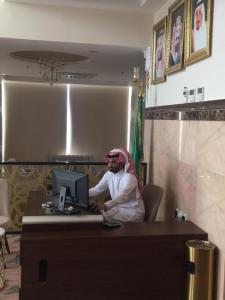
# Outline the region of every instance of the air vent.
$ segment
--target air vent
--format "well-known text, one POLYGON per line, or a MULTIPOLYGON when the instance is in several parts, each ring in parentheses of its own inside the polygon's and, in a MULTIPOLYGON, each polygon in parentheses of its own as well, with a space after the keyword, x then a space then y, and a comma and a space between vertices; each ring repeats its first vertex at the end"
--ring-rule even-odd
POLYGON ((50 154, 52 155, 48 155, 48 161, 51 162, 84 162, 93 161, 93 156, 89 155, 54 155, 50 154))
POLYGON ((77 73, 65 72, 61 72, 58 74, 58 78, 66 80, 81 79, 91 79, 95 77, 96 75, 97 74, 89 73, 77 73))

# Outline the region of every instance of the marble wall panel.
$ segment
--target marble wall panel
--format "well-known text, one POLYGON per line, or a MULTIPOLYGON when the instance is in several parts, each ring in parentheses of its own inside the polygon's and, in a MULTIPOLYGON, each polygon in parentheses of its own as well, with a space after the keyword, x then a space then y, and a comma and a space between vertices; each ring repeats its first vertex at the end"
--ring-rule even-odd
POLYGON ((150 164, 149 177, 154 184, 158 184, 164 188, 164 196, 159 211, 157 220, 167 220, 172 218, 174 209, 178 207, 188 214, 188 218, 203 229, 208 232, 210 241, 214 243, 218 248, 218 262, 217 295, 216 300, 224 300, 224 284, 225 280, 224 276, 225 246, 225 121, 190 121, 168 120, 153 120, 145 133, 145 138, 151 132, 153 139, 149 145, 145 144, 145 148, 149 148, 147 153, 151 153, 149 160, 150 164))
POLYGON ((164 121, 154 120, 153 125, 153 152, 159 153, 168 157, 175 159, 177 155, 177 142, 178 132, 177 134, 178 126, 177 128, 178 121, 174 121, 166 120, 164 121))
POLYGON ((177 161, 178 160, 169 158, 163 155, 154 153, 152 159, 153 157, 152 164, 153 166, 157 166, 157 169, 153 168, 152 172, 150 175, 151 182, 164 188, 164 194, 159 210, 157 217, 158 220, 170 219, 173 217, 174 213, 174 207, 177 207, 177 202, 176 195, 174 189, 173 179, 175 178, 176 174, 177 165, 177 161))
POLYGON ((198 128, 199 122, 187 121, 178 121, 177 124, 177 159, 184 162, 188 164, 195 165, 196 163, 197 156, 196 156, 198 149, 197 151, 198 143, 198 128))
POLYGON ((220 122, 212 121, 210 122, 204 121, 202 122, 198 122, 198 131, 199 149, 197 153, 197 159, 199 167, 209 170, 218 174, 225 175, 225 122, 220 122))
POLYGON ((177 207, 188 214, 188 216, 193 215, 195 214, 196 206, 196 168, 189 164, 185 163, 181 161, 177 161, 176 176, 174 176, 173 180, 174 192, 176 196, 177 202, 176 200, 177 206, 177 207))

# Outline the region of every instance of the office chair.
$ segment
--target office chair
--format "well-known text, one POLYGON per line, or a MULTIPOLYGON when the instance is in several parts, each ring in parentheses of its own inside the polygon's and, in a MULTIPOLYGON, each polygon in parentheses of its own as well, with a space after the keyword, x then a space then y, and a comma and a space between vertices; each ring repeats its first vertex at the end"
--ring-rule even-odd
MULTIPOLYGON (((6 230, 6 229, 10 223, 9 210, 9 202, 10 198, 9 187, 8 182, 6 178, 0 178, 0 227, 1 227, 6 230)), ((8 253, 10 253, 9 245, 8 242, 7 237, 5 232, 5 246, 8 253)))
POLYGON ((145 184, 147 185, 143 186, 142 192, 143 202, 144 200, 145 212, 144 221, 151 222, 157 221, 156 220, 156 218, 159 207, 162 199, 163 193, 163 188, 159 186, 151 184, 145 184))

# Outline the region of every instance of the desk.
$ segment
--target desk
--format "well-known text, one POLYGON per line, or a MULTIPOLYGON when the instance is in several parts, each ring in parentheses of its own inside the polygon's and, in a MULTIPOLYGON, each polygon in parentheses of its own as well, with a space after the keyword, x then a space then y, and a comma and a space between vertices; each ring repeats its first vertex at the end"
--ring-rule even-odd
MULTIPOLYGON (((126 223, 122 227, 111 230, 104 229, 100 223, 92 224, 61 223, 47 224, 24 224, 22 228, 21 247, 21 262, 22 270, 21 281, 20 300, 108 300, 185 300, 186 268, 185 258, 186 254, 185 241, 192 239, 207 239, 207 234, 191 222, 174 222, 142 223, 126 223), (46 268, 44 279, 39 267, 41 260, 46 268)), ((38 192, 32 192, 29 197, 27 209, 24 216, 29 215, 29 211, 40 206, 44 196, 38 192)))

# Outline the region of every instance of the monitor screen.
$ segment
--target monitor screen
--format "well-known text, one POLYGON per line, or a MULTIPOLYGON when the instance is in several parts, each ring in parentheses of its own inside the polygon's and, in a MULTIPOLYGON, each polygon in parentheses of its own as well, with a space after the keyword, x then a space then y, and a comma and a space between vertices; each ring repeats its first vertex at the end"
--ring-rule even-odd
POLYGON ((53 193, 59 195, 60 193, 61 187, 66 187, 66 202, 80 206, 84 207, 88 207, 89 205, 88 181, 88 175, 86 174, 80 173, 64 170, 54 170, 52 171, 53 175, 53 193))

